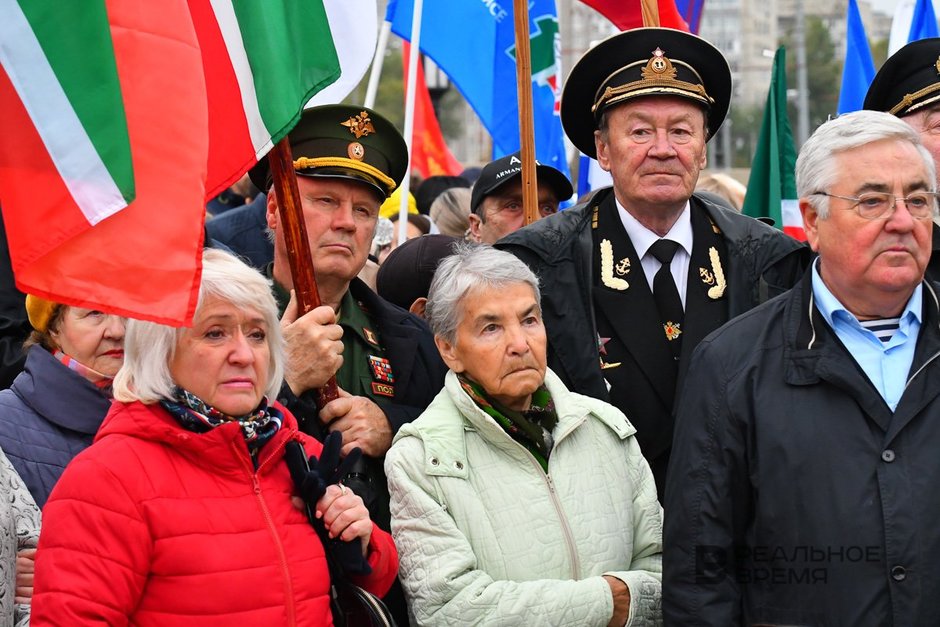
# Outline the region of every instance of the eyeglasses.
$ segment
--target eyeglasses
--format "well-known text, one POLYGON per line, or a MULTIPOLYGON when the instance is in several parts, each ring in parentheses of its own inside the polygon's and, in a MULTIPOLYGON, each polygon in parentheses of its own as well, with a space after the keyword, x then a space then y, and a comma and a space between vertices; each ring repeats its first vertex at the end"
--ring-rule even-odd
POLYGON ((902 197, 883 192, 868 192, 856 197, 843 196, 821 192, 811 194, 847 200, 855 203, 847 209, 855 209, 859 216, 865 219, 872 220, 882 218, 889 219, 893 214, 899 201, 904 202, 906 209, 914 219, 926 219, 932 217, 936 207, 938 193, 922 191, 912 193, 906 197, 902 197))

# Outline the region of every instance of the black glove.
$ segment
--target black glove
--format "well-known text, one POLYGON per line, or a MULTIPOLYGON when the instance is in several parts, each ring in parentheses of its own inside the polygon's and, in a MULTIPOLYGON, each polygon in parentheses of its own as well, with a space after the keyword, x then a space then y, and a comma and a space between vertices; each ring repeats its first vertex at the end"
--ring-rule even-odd
POLYGON ((366 575, 371 573, 371 568, 362 553, 360 540, 343 541, 338 538, 330 539, 321 519, 317 519, 315 515, 316 504, 325 493, 329 485, 337 484, 345 477, 349 470, 362 456, 361 448, 355 447, 345 458, 341 459, 342 435, 338 432, 331 432, 324 442, 320 457, 312 456, 308 460, 302 444, 296 440, 289 441, 285 450, 285 458, 296 490, 305 503, 308 519, 318 533, 326 551, 330 554, 334 563, 347 575, 366 575))

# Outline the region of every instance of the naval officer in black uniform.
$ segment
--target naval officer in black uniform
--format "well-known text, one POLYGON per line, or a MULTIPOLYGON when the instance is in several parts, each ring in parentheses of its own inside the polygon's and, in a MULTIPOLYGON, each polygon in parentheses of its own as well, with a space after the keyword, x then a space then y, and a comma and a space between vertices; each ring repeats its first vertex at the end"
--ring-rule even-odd
MULTIPOLYGON (((923 143, 932 154, 936 163, 940 168, 940 38, 927 38, 908 43, 888 58, 878 71, 869 88, 864 103, 864 109, 887 112, 898 117, 917 131, 923 143)), ((932 231, 931 257, 926 272, 927 279, 940 280, 940 229, 935 222, 932 231)))
POLYGON ((544 320, 550 343, 549 366, 575 391, 609 401, 624 412, 637 429, 637 437, 662 495, 673 432, 673 408, 694 348, 710 331, 796 283, 809 257, 808 249, 782 232, 693 194, 700 170, 706 164, 706 143, 725 120, 731 96, 731 75, 727 61, 713 45, 694 35, 665 28, 642 28, 614 35, 587 52, 572 70, 564 87, 561 106, 562 123, 570 140, 612 174, 613 187, 598 190, 583 203, 507 236, 498 245, 522 258, 541 278, 544 320))

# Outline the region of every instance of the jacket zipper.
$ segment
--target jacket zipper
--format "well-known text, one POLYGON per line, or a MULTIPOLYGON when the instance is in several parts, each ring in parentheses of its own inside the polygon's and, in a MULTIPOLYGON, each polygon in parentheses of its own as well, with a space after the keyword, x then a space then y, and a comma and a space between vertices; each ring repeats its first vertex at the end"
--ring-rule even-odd
POLYGON ((572 533, 563 509, 558 499, 553 480, 542 468, 532 454, 523 448, 528 458, 544 479, 549 491, 553 505, 559 517, 569 554, 572 566, 572 579, 576 580, 580 579, 580 563, 572 533))
POLYGON ((263 497, 261 485, 258 479, 258 475, 261 469, 284 448, 289 438, 282 441, 275 450, 260 463, 257 470, 253 471, 250 465, 245 462, 244 457, 236 444, 232 443, 238 457, 248 472, 261 510, 275 544, 285 585, 286 599, 285 607, 287 615, 287 625, 296 626, 296 611, 291 580, 284 548, 278 534, 269 510, 263 497))

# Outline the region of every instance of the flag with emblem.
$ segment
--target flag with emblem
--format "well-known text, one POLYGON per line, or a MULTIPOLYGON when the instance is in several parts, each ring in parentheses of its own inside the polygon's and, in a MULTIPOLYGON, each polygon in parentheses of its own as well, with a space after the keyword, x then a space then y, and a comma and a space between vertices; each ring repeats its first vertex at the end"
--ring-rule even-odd
POLYGON ((785 47, 780 46, 774 57, 770 87, 756 150, 752 163, 742 213, 754 217, 771 217, 775 222, 776 226, 800 241, 806 240, 802 219, 798 204, 795 180, 796 153, 786 107, 785 47))
POLYGON ((18 288, 54 301, 172 324, 187 323, 195 309, 199 281, 205 200, 231 184, 291 128, 308 96, 335 79, 339 71, 321 0, 265 4, 215 0, 122 1, 49 3, 42 0, 0 0, 0 109, 5 115, 0 141, 0 199, 18 288))
MULTIPOLYGON (((448 76, 474 110, 492 137, 494 159, 520 150, 519 116, 516 80, 514 25, 512 3, 481 2, 477 0, 424 0, 422 14, 421 51, 432 59, 448 76)), ((560 43, 557 15, 554 0, 530 0, 529 7, 533 102, 536 158, 542 163, 569 174, 559 113, 560 91, 560 43)), ((392 31, 407 40, 411 39, 413 0, 394 0, 389 3, 386 18, 392 25, 392 31)))

